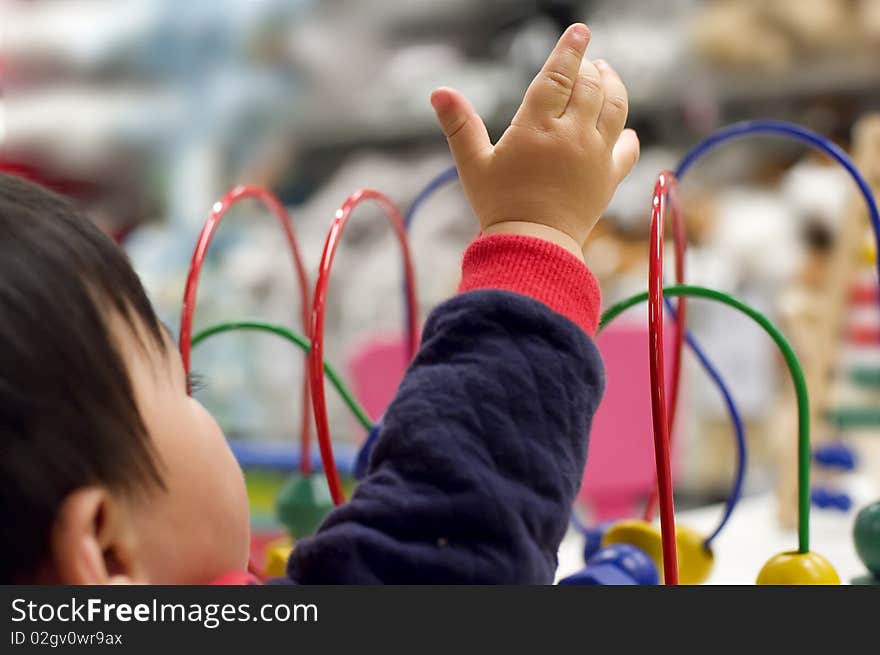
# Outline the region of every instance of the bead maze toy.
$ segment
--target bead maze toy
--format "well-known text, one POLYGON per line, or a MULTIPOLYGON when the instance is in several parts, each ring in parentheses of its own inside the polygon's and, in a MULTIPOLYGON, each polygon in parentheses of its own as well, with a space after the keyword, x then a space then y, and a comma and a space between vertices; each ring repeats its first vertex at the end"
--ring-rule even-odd
POLYGON ((868 574, 854 579, 852 584, 861 584, 880 585, 880 499, 862 508, 856 518, 853 529, 853 538, 857 554, 868 570, 868 574))
MULTIPOLYGON (((871 220, 875 242, 880 244, 880 213, 868 183, 844 151, 826 139, 794 124, 774 121, 756 121, 735 124, 720 130, 690 151, 675 170, 660 173, 652 195, 648 290, 620 302, 605 311, 600 322, 600 332, 628 309, 648 301, 648 318, 650 387, 656 484, 641 518, 584 526, 573 513, 573 522, 586 538, 585 570, 563 580, 560 584, 699 584, 708 578, 713 562, 712 542, 725 526, 741 496, 747 458, 742 420, 723 378, 686 326, 687 298, 718 302, 745 315, 762 327, 779 349, 792 379, 797 412, 797 548, 772 557, 757 575, 757 584, 839 584, 840 580, 830 562, 810 549, 810 519, 811 411, 807 382, 798 358, 785 336, 765 315, 726 293, 685 283, 685 235, 677 185, 694 163, 711 150, 728 141, 754 135, 782 136, 804 143, 830 156, 846 170, 857 185, 871 220), (683 345, 687 344, 723 395, 733 425, 737 453, 735 481, 719 525, 708 537, 675 522, 670 459, 670 435, 679 397, 683 345), (675 286, 663 286, 664 223, 670 210, 675 248, 675 286), (669 394, 665 381, 664 309, 675 323, 669 394), (659 529, 652 521, 659 508, 659 529)), ((382 420, 374 425, 330 364, 324 360, 323 336, 327 286, 336 248, 352 212, 362 201, 373 200, 384 210, 400 243, 403 262, 407 355, 411 359, 417 351, 419 337, 415 279, 407 234, 419 209, 437 189, 458 180, 453 166, 430 181, 403 215, 386 195, 367 189, 355 192, 335 214, 323 250, 313 293, 310 297, 290 219, 277 200, 265 190, 238 186, 215 205, 197 242, 185 291, 179 346, 188 373, 191 348, 210 337, 234 330, 256 330, 286 339, 306 353, 308 374, 301 398, 311 401, 320 453, 320 466, 312 467, 309 446, 308 414, 304 413, 299 458, 289 457, 289 473, 297 461, 301 470, 291 474, 277 501, 277 513, 293 539, 312 533, 332 506, 343 504, 346 494, 339 468, 362 475, 382 420), (230 205, 243 198, 257 198, 273 211, 281 223, 291 249, 302 296, 303 336, 283 327, 255 321, 225 323, 191 334, 199 271, 213 233, 230 205), (338 466, 330 436, 324 382, 326 375, 369 435, 357 455, 338 466)), ((873 576, 880 575, 880 503, 864 509, 856 526, 856 546, 873 576)), ((264 573, 280 574, 293 541, 270 542, 264 573)))

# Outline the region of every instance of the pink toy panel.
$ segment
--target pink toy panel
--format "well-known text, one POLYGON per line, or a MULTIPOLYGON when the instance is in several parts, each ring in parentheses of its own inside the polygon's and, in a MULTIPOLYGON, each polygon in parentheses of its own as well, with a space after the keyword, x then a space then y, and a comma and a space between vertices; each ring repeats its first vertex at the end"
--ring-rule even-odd
POLYGON ((395 394, 408 364, 404 334, 397 333, 373 334, 357 344, 349 361, 350 378, 355 395, 361 403, 369 416, 374 420, 378 419, 389 405, 395 394))
MULTIPOLYGON (((606 374, 606 389, 592 425, 587 466, 578 499, 598 521, 638 515, 655 479, 655 470, 649 382, 648 335, 645 324, 622 324, 610 326, 596 340, 604 362, 606 374)), ((665 356, 668 370, 672 357, 674 339, 665 338, 665 356)), ((674 326, 667 324, 663 333, 671 335, 674 326)))

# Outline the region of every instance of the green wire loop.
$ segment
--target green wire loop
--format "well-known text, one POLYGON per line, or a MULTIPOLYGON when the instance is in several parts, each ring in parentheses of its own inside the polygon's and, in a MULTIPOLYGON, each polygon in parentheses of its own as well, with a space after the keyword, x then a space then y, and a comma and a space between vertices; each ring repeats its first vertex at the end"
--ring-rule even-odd
MULTIPOLYGON (((750 317, 763 328, 776 344, 782 353, 792 378, 797 398, 798 421, 798 553, 809 553, 810 471, 811 460, 809 400, 804 375, 794 350, 784 335, 766 316, 735 298, 725 293, 707 288, 689 285, 676 285, 663 288, 663 296, 676 297, 681 296, 705 298, 725 304, 750 317)), ((643 292, 617 303, 604 312, 600 321, 598 332, 602 331, 611 322, 624 311, 647 300, 649 293, 643 292)))
MULTIPOLYGON (((310 341, 303 336, 285 327, 263 322, 251 321, 239 321, 222 323, 203 329, 192 337, 191 344, 193 348, 210 337, 222 333, 239 330, 249 330, 266 332, 283 338, 297 346, 307 353, 310 351, 310 341)), ((323 365, 325 374, 359 422, 368 431, 375 427, 366 412, 343 383, 338 373, 326 360, 323 365)))

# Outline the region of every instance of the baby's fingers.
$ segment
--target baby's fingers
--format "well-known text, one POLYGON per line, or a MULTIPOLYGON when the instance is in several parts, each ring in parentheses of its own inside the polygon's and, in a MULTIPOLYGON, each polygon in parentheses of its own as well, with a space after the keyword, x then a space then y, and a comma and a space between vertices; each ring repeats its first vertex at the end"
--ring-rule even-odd
POLYGON ((635 164, 638 160, 640 151, 640 145, 638 137, 635 131, 631 129, 625 129, 621 133, 612 150, 612 163, 617 185, 631 172, 635 164))
POLYGON ((565 111, 577 83, 580 66, 590 37, 590 32, 586 25, 579 23, 569 27, 560 38, 541 70, 529 86, 522 104, 513 121, 532 125, 546 125, 548 119, 561 117, 565 111))
POLYGON ((626 88, 619 76, 604 60, 598 60, 596 64, 604 91, 604 100, 597 121, 597 129, 609 145, 615 144, 620 136, 626 122, 628 111, 628 100, 626 88))
POLYGON ((579 130, 589 127, 592 133, 592 128, 596 126, 597 120, 603 105, 604 92, 601 74, 596 65, 588 59, 584 58, 580 65, 577 82, 571 96, 570 102, 565 111, 565 116, 573 119, 579 130))

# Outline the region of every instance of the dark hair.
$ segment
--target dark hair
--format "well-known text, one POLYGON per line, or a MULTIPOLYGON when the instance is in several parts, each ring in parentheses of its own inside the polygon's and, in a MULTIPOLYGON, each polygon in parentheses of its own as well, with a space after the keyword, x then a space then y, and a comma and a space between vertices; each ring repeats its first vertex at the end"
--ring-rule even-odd
POLYGON ((151 483, 162 484, 157 458, 135 401, 132 383, 108 322, 115 311, 133 328, 142 323, 141 332, 164 348, 163 331, 139 280, 122 250, 90 221, 59 196, 22 179, 0 174, 0 519, 5 537, 0 541, 0 583, 27 580, 47 556, 51 529, 61 502, 70 492, 88 484, 101 484, 115 490, 132 491, 151 483))

